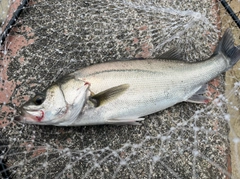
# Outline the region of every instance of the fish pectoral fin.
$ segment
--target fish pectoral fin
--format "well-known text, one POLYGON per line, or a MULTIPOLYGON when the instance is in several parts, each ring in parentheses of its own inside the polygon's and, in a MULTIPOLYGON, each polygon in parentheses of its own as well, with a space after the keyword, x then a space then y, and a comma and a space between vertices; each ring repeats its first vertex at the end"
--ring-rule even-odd
POLYGON ((121 84, 123 85, 116 86, 106 90, 94 95, 89 98, 90 101, 93 102, 95 107, 98 107, 106 102, 114 99, 120 95, 124 92, 129 88, 129 84, 121 84))
POLYGON ((174 60, 183 60, 183 55, 181 50, 177 48, 172 48, 174 49, 171 49, 161 55, 156 57, 157 58, 163 59, 174 60))
POLYGON ((108 124, 121 125, 142 125, 137 121, 142 121, 146 118, 134 118, 128 117, 130 118, 124 118, 110 119, 108 120, 108 124))
POLYGON ((113 125, 132 125, 139 126, 142 124, 138 122, 122 122, 120 123, 113 123, 113 125))

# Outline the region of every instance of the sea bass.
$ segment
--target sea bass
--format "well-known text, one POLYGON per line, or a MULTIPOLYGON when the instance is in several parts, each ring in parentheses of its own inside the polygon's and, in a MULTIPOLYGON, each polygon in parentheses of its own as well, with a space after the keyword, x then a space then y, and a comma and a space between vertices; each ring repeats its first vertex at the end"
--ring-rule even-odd
POLYGON ((206 83, 235 65, 240 58, 240 50, 239 46, 234 46, 234 41, 231 30, 227 29, 220 41, 216 49, 212 56, 204 61, 191 63, 184 61, 181 54, 178 49, 173 49, 163 54, 157 59, 127 60, 101 63, 84 68, 66 76, 59 80, 43 92, 38 94, 32 99, 22 106, 20 111, 21 115, 14 118, 17 120, 26 123, 44 125, 67 126, 95 125, 106 124, 135 124, 139 121, 144 120, 144 116, 163 110, 180 102, 187 101, 197 103, 206 103, 210 100, 203 95, 206 88, 206 83))

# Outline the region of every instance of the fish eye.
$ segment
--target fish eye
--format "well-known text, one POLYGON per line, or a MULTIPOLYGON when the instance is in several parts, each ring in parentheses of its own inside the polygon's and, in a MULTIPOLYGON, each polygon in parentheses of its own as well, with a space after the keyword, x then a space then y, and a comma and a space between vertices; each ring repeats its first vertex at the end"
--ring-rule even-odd
POLYGON ((33 103, 36 105, 41 105, 44 101, 44 97, 39 95, 35 96, 33 99, 33 103))

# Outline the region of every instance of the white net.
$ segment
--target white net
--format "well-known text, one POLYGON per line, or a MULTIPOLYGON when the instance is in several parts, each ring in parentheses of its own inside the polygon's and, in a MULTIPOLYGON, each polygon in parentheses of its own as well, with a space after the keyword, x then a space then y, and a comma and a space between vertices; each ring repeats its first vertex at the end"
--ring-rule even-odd
MULTIPOLYGON (((239 65, 234 67, 235 70, 221 75, 209 83, 209 92, 213 99, 208 105, 201 105, 186 103, 181 103, 152 115, 147 116, 145 121, 141 122, 141 126, 111 126, 63 127, 26 125, 13 121, 13 117, 17 115, 17 108, 33 96, 35 92, 41 91, 62 76, 82 67, 101 62, 119 60, 126 58, 153 58, 173 47, 181 48, 184 53, 185 59, 192 62, 204 60, 211 55, 220 35, 228 26, 233 30, 235 42, 240 45, 239 29, 220 3, 213 1, 199 0, 195 1, 189 0, 178 1, 120 0, 109 1, 105 0, 80 1, 68 0, 35 1, 30 1, 12 28, 1 48, 0 73, 0 124, 1 128, 0 139, 0 162, 2 176, 13 178, 177 178, 227 178, 240 176, 240 138, 239 105, 240 71, 239 65)), ((0 3, 0 16, 2 16, 2 32, 21 1, 3 0, 0 3)), ((236 1, 227 1, 233 9, 239 7, 240 3, 236 1)), ((234 12, 240 12, 240 9, 235 9, 234 12)))

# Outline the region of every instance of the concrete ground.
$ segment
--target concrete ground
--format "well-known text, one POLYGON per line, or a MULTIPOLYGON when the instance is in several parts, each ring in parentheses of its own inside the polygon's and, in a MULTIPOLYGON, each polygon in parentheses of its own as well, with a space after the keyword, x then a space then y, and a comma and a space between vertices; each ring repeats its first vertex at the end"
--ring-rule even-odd
MULTIPOLYGON (((22 125, 10 122, 10 118, 16 115, 15 107, 20 105, 33 96, 33 92, 40 91, 46 87, 58 78, 80 67, 108 60, 135 57, 156 57, 159 45, 164 39, 167 43, 160 48, 171 47, 176 44, 187 52, 186 57, 189 61, 207 58, 210 54, 213 47, 208 45, 209 41, 212 43, 217 41, 219 31, 214 31, 199 20, 191 22, 196 24, 185 33, 179 34, 184 40, 169 33, 164 32, 163 27, 174 16, 164 19, 152 9, 154 16, 149 11, 146 17, 140 5, 128 4, 133 8, 128 11, 124 11, 125 7, 120 3, 108 7, 105 1, 100 2, 96 1, 100 5, 95 8, 93 4, 79 1, 72 5, 73 1, 57 2, 52 1, 47 3, 42 1, 40 6, 34 6, 26 11, 22 19, 9 37, 7 47, 8 51, 1 62, 1 79, 0 90, 1 118, 0 125, 3 129, 1 134, 2 138, 1 142, 6 141, 10 147, 7 164, 11 172, 15 173, 15 178, 41 178, 45 177, 80 178, 214 178, 228 178, 232 174, 233 178, 240 178, 239 164, 240 148, 239 111, 234 110, 232 106, 239 106, 239 102, 235 95, 229 96, 228 111, 231 117, 230 126, 230 136, 231 158, 229 157, 228 126, 221 118, 225 113, 219 113, 225 107, 218 108, 213 104, 203 107, 195 104, 183 103, 153 115, 148 116, 141 126, 97 126, 70 128, 43 126, 22 125), (200 114, 198 120, 194 118, 196 110, 200 114), (90 26, 93 21, 105 21, 90 26), (174 36, 172 43, 167 40, 174 36), (120 18, 119 22, 115 22, 116 17, 120 18), (209 33, 209 37, 200 35, 209 33), (109 21, 104 16, 112 17, 109 21), (104 29, 103 33, 97 29, 104 29), (193 50, 199 53, 192 54, 193 50), (211 111, 219 111, 216 114, 211 111), (136 17, 140 20, 135 22, 136 17), (201 130, 195 131, 196 127, 201 130), (217 114, 219 118, 213 117, 217 114), (133 7, 139 10, 134 11, 133 7), (151 19, 152 23, 147 24, 151 19), (92 12, 94 16, 89 16, 92 12), (29 21, 24 21, 25 17, 29 21), (105 26, 109 24, 114 26, 105 26), (86 27, 90 28, 90 32, 86 27)), ((239 80, 239 64, 226 74, 225 95, 231 94, 235 82, 239 80)), ((211 10, 217 7, 198 1, 194 6, 194 10, 211 15, 211 10)), ((211 82, 212 86, 223 92, 223 75, 211 82)), ((230 21, 225 12, 221 10, 222 28, 226 28, 230 21)), ((184 7, 175 6, 183 11, 193 6, 190 2, 186 2, 184 7)), ((233 0, 231 6, 236 11, 240 11, 237 0, 233 0)), ((240 44, 239 38, 239 29, 234 29, 236 44, 240 44)), ((176 22, 184 24, 186 19, 181 19, 176 22)), ((11 7, 17 7, 18 0, 11 7)), ((219 93, 211 89, 212 94, 219 93)))

